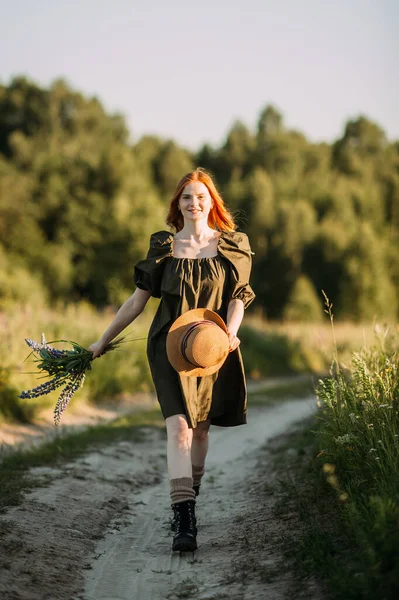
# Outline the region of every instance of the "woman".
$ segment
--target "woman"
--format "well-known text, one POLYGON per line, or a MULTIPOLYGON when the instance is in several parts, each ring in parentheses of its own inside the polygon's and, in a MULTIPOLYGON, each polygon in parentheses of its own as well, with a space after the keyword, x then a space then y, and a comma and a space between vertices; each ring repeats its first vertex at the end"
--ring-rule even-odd
POLYGON ((140 314, 151 296, 162 298, 148 334, 147 354, 155 387, 167 428, 167 459, 171 501, 175 516, 172 550, 193 550, 197 548, 196 535, 195 502, 202 479, 208 447, 208 436, 210 425, 235 426, 246 423, 246 384, 237 334, 245 309, 255 297, 249 283, 251 264, 251 252, 247 236, 235 231, 236 226, 209 174, 200 168, 183 176, 178 184, 170 204, 166 222, 176 231, 174 235, 164 230, 151 235, 148 257, 135 265, 134 278, 137 289, 119 310, 113 321, 100 340, 89 347, 95 359, 101 354, 105 346, 140 314), (206 308, 215 311, 226 322, 230 353, 221 368, 214 374, 202 377, 181 376, 171 365, 166 355, 166 338, 171 324, 183 313, 194 308, 206 308))

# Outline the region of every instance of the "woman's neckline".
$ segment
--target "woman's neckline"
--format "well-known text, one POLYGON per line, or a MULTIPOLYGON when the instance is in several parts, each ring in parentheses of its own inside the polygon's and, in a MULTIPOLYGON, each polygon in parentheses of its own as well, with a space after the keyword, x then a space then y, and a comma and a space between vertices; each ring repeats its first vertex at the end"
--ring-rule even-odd
POLYGON ((173 259, 178 260, 192 260, 196 261, 205 260, 209 260, 217 258, 219 255, 219 246, 220 242, 223 232, 219 232, 219 234, 217 242, 217 250, 216 254, 210 257, 178 257, 174 256, 173 252, 174 248, 174 242, 175 234, 170 234, 172 235, 171 250, 171 255, 173 259))

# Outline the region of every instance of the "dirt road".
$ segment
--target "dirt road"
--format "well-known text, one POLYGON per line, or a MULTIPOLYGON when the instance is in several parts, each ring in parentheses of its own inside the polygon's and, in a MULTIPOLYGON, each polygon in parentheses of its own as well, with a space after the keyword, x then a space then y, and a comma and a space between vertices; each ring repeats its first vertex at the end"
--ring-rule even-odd
POLYGON ((272 540, 280 534, 264 500, 259 501, 260 490, 268 482, 263 480, 266 466, 262 465, 262 481, 259 475, 259 460, 265 460, 261 449, 269 439, 287 430, 293 423, 310 415, 316 406, 314 397, 308 399, 287 401, 274 406, 250 408, 248 425, 230 429, 212 428, 206 474, 197 503, 199 550, 194 553, 172 553, 170 523, 171 513, 166 472, 166 439, 164 430, 149 427, 142 430, 141 439, 110 446, 57 469, 41 468, 34 471, 34 476, 45 478, 47 485, 27 495, 23 504, 10 510, 0 518, 0 530, 3 534, 0 544, 0 596, 6 600, 22 599, 31 600, 176 600, 184 597, 199 600, 264 600, 281 600, 292 596, 292 579, 290 573, 275 571, 280 558, 272 540))

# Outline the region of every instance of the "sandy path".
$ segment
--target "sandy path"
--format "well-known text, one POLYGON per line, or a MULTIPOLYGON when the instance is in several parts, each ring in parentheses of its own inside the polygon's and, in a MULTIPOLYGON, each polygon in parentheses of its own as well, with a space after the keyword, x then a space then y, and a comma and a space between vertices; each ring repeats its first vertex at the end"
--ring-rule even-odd
POLYGON ((260 457, 264 458, 261 448, 269 439, 285 431, 295 422, 310 415, 315 408, 315 398, 282 402, 275 406, 250 408, 248 425, 231 429, 212 428, 206 474, 197 504, 199 550, 194 553, 172 553, 170 524, 171 512, 166 474, 166 439, 164 431, 153 428, 142 429, 141 438, 113 445, 56 469, 34 469, 33 476, 45 478, 46 485, 27 495, 23 504, 0 516, 0 596, 6 600, 22 599, 31 600, 176 600, 180 598, 192 598, 196 600, 258 600, 288 599, 291 582, 290 575, 285 573, 272 577, 278 558, 270 541, 276 535, 275 526, 263 498, 258 503, 260 484, 257 466, 260 457), (260 523, 263 532, 260 540, 260 523))
POLYGON ((250 585, 232 581, 232 567, 242 544, 236 542, 244 527, 239 527, 240 519, 248 510, 249 485, 246 481, 248 473, 252 473, 256 463, 259 448, 271 437, 282 432, 295 421, 309 415, 314 408, 314 400, 286 402, 267 410, 252 409, 248 426, 228 429, 214 428, 211 434, 211 447, 207 463, 207 481, 203 485, 203 493, 197 498, 199 533, 198 537, 199 549, 194 553, 174 553, 170 552, 171 538, 169 522, 171 515, 168 499, 168 487, 165 479, 157 485, 147 488, 132 500, 143 503, 128 518, 126 525, 114 535, 107 535, 97 546, 96 551, 101 557, 92 563, 93 568, 86 577, 85 592, 79 597, 87 600, 174 599, 187 597, 205 600, 220 598, 272 598, 271 589, 266 593, 265 588, 254 582, 250 585))

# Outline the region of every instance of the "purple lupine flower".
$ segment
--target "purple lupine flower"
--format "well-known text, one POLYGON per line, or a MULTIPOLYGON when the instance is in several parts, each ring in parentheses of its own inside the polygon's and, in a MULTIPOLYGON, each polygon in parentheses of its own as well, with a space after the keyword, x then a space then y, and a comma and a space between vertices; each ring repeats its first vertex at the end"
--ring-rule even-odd
POLYGON ((60 358, 68 355, 71 352, 67 350, 60 350, 50 346, 47 342, 43 343, 39 343, 27 337, 25 340, 28 346, 35 352, 39 354, 42 349, 47 350, 52 356, 56 358, 60 358))
POLYGON ((36 342, 33 340, 29 338, 26 338, 25 340, 28 346, 35 352, 39 353, 41 349, 46 348, 47 348, 47 343, 44 344, 36 342))
POLYGON ((74 376, 72 380, 68 383, 62 391, 56 404, 54 411, 54 420, 56 425, 58 425, 60 421, 62 415, 76 391, 82 386, 85 378, 85 374, 80 372, 74 376))
POLYGON ((64 384, 64 378, 63 374, 58 374, 48 381, 47 382, 29 390, 24 390, 18 397, 22 399, 29 399, 35 397, 38 392, 41 392, 37 395, 45 395, 53 391, 59 387, 64 384))

